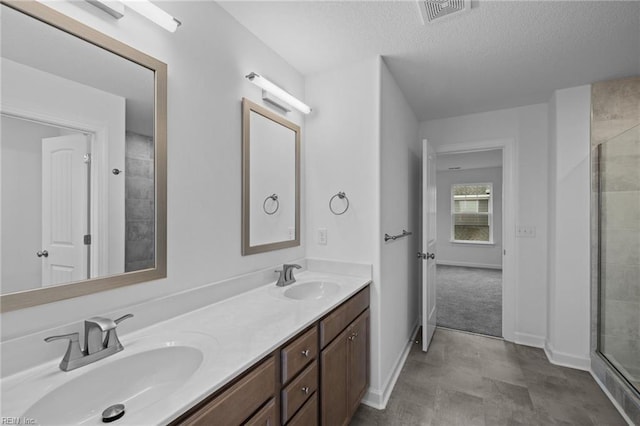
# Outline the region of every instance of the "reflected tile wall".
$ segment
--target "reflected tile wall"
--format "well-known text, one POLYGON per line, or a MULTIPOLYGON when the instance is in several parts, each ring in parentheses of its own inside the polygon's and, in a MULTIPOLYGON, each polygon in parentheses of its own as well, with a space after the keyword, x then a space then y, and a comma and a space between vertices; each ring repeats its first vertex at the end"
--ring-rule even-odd
POLYGON ((591 124, 592 164, 592 370, 631 419, 636 423, 640 423, 640 77, 603 82, 592 85, 592 119, 591 124))
POLYGON ((125 230, 126 234, 125 243, 125 272, 134 271, 153 267, 155 263, 155 221, 154 149, 153 138, 128 132, 126 136, 125 159, 125 230))

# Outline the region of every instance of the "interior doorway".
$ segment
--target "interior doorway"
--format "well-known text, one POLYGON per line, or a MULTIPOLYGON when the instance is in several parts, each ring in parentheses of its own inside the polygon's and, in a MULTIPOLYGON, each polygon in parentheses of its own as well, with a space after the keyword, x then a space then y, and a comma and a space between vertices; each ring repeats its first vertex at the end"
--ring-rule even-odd
POLYGON ((504 213, 503 148, 471 151, 438 153, 436 162, 437 166, 436 178, 437 198, 436 222, 437 226, 437 263, 436 272, 437 326, 503 338, 503 296, 504 213))

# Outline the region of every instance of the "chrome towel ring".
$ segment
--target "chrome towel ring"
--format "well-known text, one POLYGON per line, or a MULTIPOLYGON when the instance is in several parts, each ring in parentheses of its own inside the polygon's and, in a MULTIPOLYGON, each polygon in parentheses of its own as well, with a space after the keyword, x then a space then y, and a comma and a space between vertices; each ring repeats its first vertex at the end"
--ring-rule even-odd
POLYGON ((338 192, 338 193, 331 197, 330 201, 329 202, 329 207, 331 211, 334 215, 341 215, 345 213, 348 209, 349 207, 349 200, 345 194, 345 192, 338 192), (339 212, 338 212, 333 208, 332 204, 334 200, 337 197, 342 200, 346 200, 346 206, 343 211, 339 212))
POLYGON ((267 197, 266 197, 263 203, 263 208, 264 212, 268 215, 272 215, 276 213, 278 211, 279 207, 279 202, 277 194, 273 194, 267 197), (275 209, 271 211, 268 211, 266 206, 267 202, 270 198, 274 203, 275 201, 275 209))

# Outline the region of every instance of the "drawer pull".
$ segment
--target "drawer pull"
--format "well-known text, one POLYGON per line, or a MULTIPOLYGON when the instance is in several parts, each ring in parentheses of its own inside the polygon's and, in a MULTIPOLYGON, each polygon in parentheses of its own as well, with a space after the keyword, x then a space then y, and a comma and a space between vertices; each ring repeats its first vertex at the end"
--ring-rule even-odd
POLYGON ((309 349, 304 349, 306 350, 301 351, 301 354, 305 357, 309 357, 310 353, 309 349))
POLYGON ((301 389, 304 394, 309 394, 310 388, 307 386, 303 386, 305 387, 301 387, 303 388, 301 389))

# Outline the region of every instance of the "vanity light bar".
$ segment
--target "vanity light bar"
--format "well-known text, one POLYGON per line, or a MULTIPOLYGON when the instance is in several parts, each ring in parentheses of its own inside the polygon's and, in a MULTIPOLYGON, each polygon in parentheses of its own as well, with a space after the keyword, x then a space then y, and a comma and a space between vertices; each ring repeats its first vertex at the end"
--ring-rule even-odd
POLYGON ((305 114, 309 114, 313 109, 278 86, 256 73, 252 72, 244 77, 267 92, 284 102, 305 114))
POLYGON ((124 4, 117 0, 85 0, 94 6, 99 8, 107 13, 116 19, 121 19, 124 15, 124 4))
POLYGON ((140 14, 158 25, 171 32, 175 32, 181 24, 181 22, 148 0, 128 0, 124 2, 126 6, 140 14))
POLYGON ((171 32, 175 32, 181 22, 148 0, 128 0, 124 1, 118 0, 85 0, 89 3, 99 8, 117 19, 124 17, 125 5, 136 12, 167 30, 171 32))

